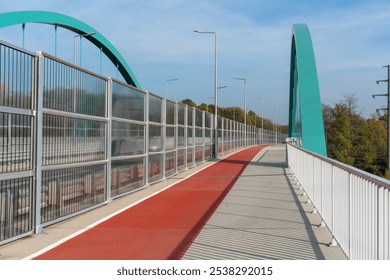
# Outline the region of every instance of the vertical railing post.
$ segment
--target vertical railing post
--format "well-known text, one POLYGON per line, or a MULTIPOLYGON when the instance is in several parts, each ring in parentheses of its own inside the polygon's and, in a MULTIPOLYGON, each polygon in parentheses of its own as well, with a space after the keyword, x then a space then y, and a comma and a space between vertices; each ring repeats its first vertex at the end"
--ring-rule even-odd
POLYGON ((376 211, 377 209, 376 218, 376 260, 379 260, 380 258, 380 249, 381 247, 379 246, 380 242, 380 233, 382 230, 380 224, 380 209, 383 209, 381 208, 380 207, 380 186, 377 186, 376 196, 376 211))
POLYGON ((214 136, 214 129, 212 129, 214 126, 214 119, 210 114, 210 130, 209 128, 210 134, 210 138, 211 140, 209 145, 210 147, 210 155, 209 159, 210 161, 213 157, 213 151, 212 146, 213 140, 211 139, 215 139, 214 136))
POLYGON ((324 165, 322 159, 321 161, 321 195, 320 193, 321 199, 321 207, 320 211, 321 217, 321 222, 320 227, 324 227, 325 225, 324 219, 323 218, 323 214, 324 198, 324 187, 323 189, 324 184, 323 180, 324 174, 324 165))
POLYGON ((167 126, 166 121, 166 112, 167 104, 167 100, 166 98, 162 100, 162 124, 163 129, 162 136, 163 146, 162 165, 163 178, 161 179, 165 180, 166 178, 166 151, 167 153, 166 144, 167 144, 166 137, 167 126))
POLYGON ((202 151, 203 149, 202 154, 202 162, 206 161, 205 160, 205 111, 202 111, 202 147, 203 145, 202 151))
POLYGON ((145 124, 145 155, 146 153, 145 162, 145 166, 144 170, 145 170, 144 174, 145 180, 145 186, 148 186, 149 184, 149 93, 150 92, 146 91, 145 98, 145 110, 144 110, 146 126, 145 124))
POLYGON ((43 102, 44 80, 44 58, 41 52, 37 52, 37 57, 36 55, 37 63, 36 74, 37 84, 37 94, 36 98, 37 102, 36 127, 36 138, 35 169, 35 212, 34 233, 39 234, 43 232, 43 229, 41 223, 41 211, 42 189, 42 170, 43 130, 43 102))
POLYGON ((184 136, 185 140, 184 144, 185 150, 185 155, 184 159, 185 165, 184 170, 188 169, 188 162, 187 164, 188 158, 187 160, 188 156, 188 105, 185 105, 184 110, 184 136))
POLYGON ((381 220, 380 224, 382 225, 381 230, 382 238, 382 242, 381 242, 383 250, 382 249, 381 259, 386 260, 386 259, 390 259, 390 189, 387 189, 383 186, 381 187, 382 191, 382 195, 380 201, 381 205, 383 205, 382 210, 381 220))
POLYGON ((332 164, 331 173, 331 212, 331 225, 332 239, 329 245, 332 246, 336 246, 337 244, 337 243, 334 237, 334 227, 335 209, 334 202, 335 196, 334 198, 334 194, 335 176, 334 167, 332 164))
POLYGON ((351 257, 352 240, 353 226, 353 220, 352 216, 353 212, 352 206, 353 208, 352 199, 352 186, 354 181, 352 176, 353 176, 351 172, 349 175, 348 189, 348 193, 349 207, 348 206, 349 211, 348 216, 349 222, 348 226, 349 232, 348 236, 349 240, 349 246, 348 257, 351 257))
POLYGON ((112 135, 112 101, 113 87, 113 83, 112 79, 108 79, 106 83, 106 109, 107 107, 106 113, 108 120, 106 127, 106 157, 108 161, 107 163, 106 170, 106 185, 107 199, 107 203, 111 203, 112 201, 111 188, 111 177, 112 171, 111 173, 112 159, 111 149, 112 135))
POLYGON ((192 108, 192 131, 193 145, 192 149, 193 153, 192 160, 192 166, 195 166, 196 164, 196 132, 195 128, 196 122, 196 112, 195 108, 192 108))
POLYGON ((236 149, 235 136, 236 126, 235 128, 235 123, 233 120, 232 125, 232 135, 233 151, 237 150, 236 149))
POLYGON ((179 173, 178 162, 179 145, 178 141, 179 123, 178 116, 179 118, 178 110, 179 112, 179 108, 178 101, 175 101, 175 114, 174 119, 175 127, 175 173, 179 173))
MULTIPOLYGON (((221 117, 220 116, 221 120, 221 125, 219 129, 220 129, 221 133, 221 154, 224 155, 225 153, 225 141, 224 136, 225 124, 225 119, 221 117)), ((218 154, 219 152, 219 146, 218 148, 218 154)), ((219 125, 218 126, 219 128, 219 125)), ((218 135, 217 136, 218 138, 218 135)))

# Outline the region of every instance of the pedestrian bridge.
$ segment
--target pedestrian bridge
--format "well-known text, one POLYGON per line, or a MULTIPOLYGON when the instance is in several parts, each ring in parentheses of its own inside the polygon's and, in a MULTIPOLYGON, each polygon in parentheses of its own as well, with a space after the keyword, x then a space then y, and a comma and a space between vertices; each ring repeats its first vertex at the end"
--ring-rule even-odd
POLYGON ((3 258, 66 259, 183 259, 187 260, 202 259, 303 259, 346 259, 345 255, 339 246, 327 246, 332 240, 332 234, 326 226, 321 226, 321 216, 313 211, 313 204, 307 203, 308 198, 289 170, 286 161, 286 145, 254 146, 223 157, 219 162, 209 161, 131 195, 120 198, 108 205, 46 228, 44 237, 30 237, 4 246, 0 251, 3 258))
MULTIPOLYGON (((390 243, 389 182, 327 158, 320 105, 317 77, 310 37, 306 24, 293 27, 289 133, 300 145, 280 145, 287 135, 246 125, 199 110, 141 89, 127 64, 111 44, 100 34, 88 36, 118 67, 126 82, 101 76, 43 52, 32 52, 0 41, 0 259, 13 259, 235 259, 389 259, 390 243), (79 256, 80 246, 93 254, 79 256)), ((83 35, 97 31, 78 21, 62 15, 42 12, 3 13, 2 26, 30 22, 40 22, 64 27, 83 35)))

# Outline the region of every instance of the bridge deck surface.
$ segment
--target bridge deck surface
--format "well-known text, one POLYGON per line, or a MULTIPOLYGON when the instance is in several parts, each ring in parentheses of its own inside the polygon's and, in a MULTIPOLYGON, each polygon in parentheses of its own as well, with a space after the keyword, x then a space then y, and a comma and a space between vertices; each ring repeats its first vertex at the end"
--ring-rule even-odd
MULTIPOLYGON (((307 199, 291 180, 287 169, 285 145, 275 145, 264 149, 256 154, 254 158, 245 163, 247 167, 234 182, 230 191, 218 204, 218 208, 213 204, 216 210, 202 229, 190 229, 188 219, 179 218, 185 221, 186 229, 174 224, 169 228, 170 222, 159 222, 159 225, 153 228, 164 227, 164 233, 186 233, 187 244, 180 243, 180 252, 176 252, 173 258, 192 259, 340 259, 346 258, 339 247, 327 247, 332 238, 326 227, 318 227, 320 220, 318 214, 311 214, 311 204, 304 203, 307 199), (188 231, 193 235, 188 238, 188 231)), ((63 239, 80 240, 79 236, 87 236, 91 230, 90 224, 99 223, 92 228, 101 232, 124 232, 124 226, 116 228, 112 220, 118 218, 122 213, 107 219, 109 227, 102 227, 106 222, 97 222, 104 218, 148 196, 163 189, 173 183, 183 184, 185 176, 197 180, 201 177, 219 177, 223 180, 232 182, 225 173, 223 167, 216 168, 213 162, 207 162, 160 183, 151 186, 133 194, 116 200, 112 203, 46 228, 44 234, 27 237, 0 247, 0 259, 13 259, 34 258, 50 259, 50 253, 40 254, 49 247, 64 247, 63 239), (205 174, 190 175, 204 167, 205 174), (87 232, 72 238, 68 238, 81 230, 87 232), (220 172, 206 174, 211 169, 220 172)), ((175 186, 163 191, 154 197, 172 196, 176 192, 184 195, 184 191, 175 186)), ((90 247, 80 248, 80 243, 74 242, 74 252, 89 250, 99 252, 90 247)), ((143 255, 131 257, 137 259, 160 259, 159 255, 143 255)), ((128 210, 139 207, 152 199, 148 199, 125 211, 126 220, 132 216, 128 210)), ((162 249, 157 237, 155 245, 149 246, 147 239, 145 245, 157 251, 162 249)), ((58 259, 72 259, 72 254, 67 253, 58 259)), ((108 237, 108 239, 96 240, 115 243, 115 239, 108 237)), ((146 232, 150 230, 143 221, 144 218, 140 218, 146 232)), ((242 164, 235 156, 231 163, 242 164)), ((91 259, 91 257, 79 257, 75 255, 74 259, 91 259)), ((209 186, 202 186, 202 192, 211 191, 206 189, 209 186)), ((99 257, 94 252, 96 259, 104 259, 104 255, 99 257)), ((198 192, 195 185, 189 188, 198 192)), ((123 255, 118 259, 125 259, 127 255, 123 255)), ((182 203, 179 207, 184 207, 186 203, 182 203)), ((229 156, 224 164, 229 163, 229 156)), ((144 214, 138 211, 137 215, 144 214)))
POLYGON ((320 220, 318 214, 312 214, 312 205, 306 203, 307 199, 297 185, 293 184, 288 172, 286 161, 286 151, 285 146, 275 145, 260 152, 253 158, 232 189, 222 202, 219 207, 187 251, 182 259, 266 259, 270 260, 281 259, 297 259, 301 260, 310 259, 346 259, 339 247, 328 247, 327 245, 331 240, 331 235, 326 227, 318 227, 320 220))

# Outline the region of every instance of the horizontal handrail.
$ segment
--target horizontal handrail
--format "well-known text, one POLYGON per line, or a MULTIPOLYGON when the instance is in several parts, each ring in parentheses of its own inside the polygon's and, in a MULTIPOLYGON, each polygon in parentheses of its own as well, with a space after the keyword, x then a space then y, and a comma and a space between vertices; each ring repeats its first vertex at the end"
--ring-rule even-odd
POLYGON ((390 189, 390 181, 386 179, 382 178, 378 176, 351 166, 335 160, 309 151, 297 146, 293 147, 315 157, 322 160, 323 161, 331 164, 345 170, 366 180, 368 180, 376 184, 384 187, 388 189, 390 189))

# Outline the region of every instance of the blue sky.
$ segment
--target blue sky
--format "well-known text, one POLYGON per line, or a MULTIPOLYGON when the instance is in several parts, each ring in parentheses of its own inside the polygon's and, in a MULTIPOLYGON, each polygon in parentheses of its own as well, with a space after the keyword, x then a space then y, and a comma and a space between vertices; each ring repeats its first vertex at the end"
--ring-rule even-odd
MULTIPOLYGON (((229 86, 219 92, 219 106, 244 106, 243 83, 232 78, 243 77, 247 79, 247 107, 261 116, 261 105, 258 97, 262 97, 265 117, 283 124, 287 124, 288 112, 289 70, 292 24, 297 23, 307 23, 311 32, 317 64, 322 103, 331 105, 342 100, 344 95, 354 94, 358 100, 359 111, 367 118, 377 109, 386 105, 386 98, 380 97, 373 99, 371 95, 377 93, 386 93, 386 84, 375 84, 376 80, 387 78, 386 70, 381 66, 390 64, 390 2, 383 0, 326 1, 274 0, 163 0, 136 1, 130 0, 71 0, 65 1, 54 0, 2 1, 2 12, 25 10, 41 10, 57 12, 76 18, 92 26, 109 39, 128 62, 143 89, 165 96, 165 80, 175 78, 179 79, 168 84, 168 97, 174 99, 190 98, 198 104, 212 100, 206 98, 213 96, 214 70, 214 36, 194 33, 194 29, 218 32, 218 74, 219 84, 229 86)), ((40 50, 54 54, 54 27, 37 24, 31 24, 26 27, 25 47, 31 51, 40 50)), ((59 30, 58 57, 73 62, 73 35, 70 31, 59 30)), ((99 72, 98 51, 84 40, 82 66, 95 72, 99 72)), ((0 39, 21 46, 22 38, 21 26, 0 29, 0 39)), ((103 66, 103 75, 116 77, 115 69, 106 61, 103 66)))

